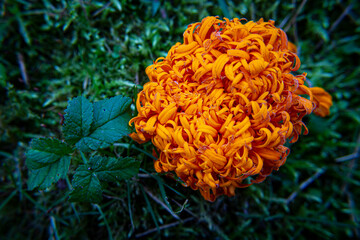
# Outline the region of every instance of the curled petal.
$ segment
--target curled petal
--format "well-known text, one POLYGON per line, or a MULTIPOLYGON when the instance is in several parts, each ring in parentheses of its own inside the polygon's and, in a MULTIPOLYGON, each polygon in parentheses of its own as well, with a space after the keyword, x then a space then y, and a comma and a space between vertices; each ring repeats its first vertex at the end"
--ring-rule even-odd
POLYGON ((174 172, 184 183, 183 185, 199 191, 206 200, 213 201, 220 195, 234 196, 236 188, 241 188, 264 181, 274 170, 278 170, 286 161, 289 151, 284 145, 287 141, 296 142, 301 134, 307 134, 308 130, 302 120, 304 116, 314 113, 323 116, 328 115, 332 102, 331 96, 323 89, 318 87, 310 88, 306 86, 306 73, 294 76, 293 72, 298 70, 301 63, 295 45, 288 41, 286 33, 274 25, 274 21, 265 22, 262 18, 257 22, 225 19, 220 21, 217 17, 207 17, 200 22, 189 25, 183 35, 183 43, 176 43, 169 51, 167 57, 158 59, 145 70, 150 80, 139 94, 136 102, 137 116, 130 120, 129 124, 135 126, 136 132, 129 134, 131 138, 140 143, 151 140, 160 153, 154 164, 155 170, 160 173, 174 172), (247 177, 252 177, 251 183, 243 183, 247 177))
POLYGON ((315 114, 320 116, 323 117, 328 116, 330 113, 330 108, 333 104, 331 95, 322 88, 318 87, 317 87, 310 88, 310 89, 313 95, 314 99, 316 103, 316 107, 314 111, 315 114))

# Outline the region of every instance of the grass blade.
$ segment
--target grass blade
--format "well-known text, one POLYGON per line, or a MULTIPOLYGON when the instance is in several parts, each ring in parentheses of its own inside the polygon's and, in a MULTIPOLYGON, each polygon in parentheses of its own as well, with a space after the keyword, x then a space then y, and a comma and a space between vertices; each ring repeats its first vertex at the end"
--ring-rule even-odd
POLYGON ((143 193, 147 206, 148 210, 149 211, 156 226, 158 232, 160 232, 159 225, 152 207, 146 193, 142 185, 140 185, 142 193, 143 193))

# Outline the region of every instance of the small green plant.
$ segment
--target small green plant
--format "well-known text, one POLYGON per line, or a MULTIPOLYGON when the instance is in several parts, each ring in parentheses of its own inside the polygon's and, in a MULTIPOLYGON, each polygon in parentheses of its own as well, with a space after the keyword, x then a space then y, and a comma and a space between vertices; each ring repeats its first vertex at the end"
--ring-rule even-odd
POLYGON ((26 163, 29 169, 28 189, 32 190, 38 187, 40 189, 46 189, 61 178, 66 178, 71 164, 72 156, 79 152, 84 163, 78 166, 75 172, 72 182, 72 188, 69 198, 70 201, 93 202, 100 202, 102 198, 102 182, 114 182, 130 178, 137 174, 141 163, 130 157, 118 158, 101 156, 96 150, 108 147, 125 136, 130 133, 128 123, 130 118, 129 109, 131 102, 130 98, 119 95, 115 97, 92 103, 83 96, 77 97, 70 101, 66 111, 63 129, 64 141, 58 139, 42 138, 32 140, 27 156, 26 163), (88 160, 85 153, 89 154, 90 158, 88 160))

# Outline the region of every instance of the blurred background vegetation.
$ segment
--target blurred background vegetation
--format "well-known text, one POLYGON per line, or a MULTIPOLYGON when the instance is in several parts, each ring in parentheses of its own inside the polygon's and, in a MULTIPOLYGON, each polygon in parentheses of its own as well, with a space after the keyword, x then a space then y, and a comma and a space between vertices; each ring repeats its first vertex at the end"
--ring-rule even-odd
POLYGON ((275 1, 257 0, 232 1, 228 0, 208 1, 177 0, 169 1, 150 0, 134 1, 119 0, 103 1, 77 0, 72 1, 28 0, 6 0, 0 2, 0 227, 0 239, 99 239, 154 238, 165 237, 195 239, 306 239, 310 236, 325 239, 360 238, 359 216, 360 172, 358 165, 360 140, 360 66, 360 2, 355 0, 308 1, 304 0, 275 1), (60 137, 62 115, 69 99, 83 94, 92 101, 121 94, 133 97, 147 80, 144 69, 158 57, 165 56, 171 46, 182 39, 182 34, 188 24, 199 21, 207 15, 217 15, 221 17, 273 20, 288 33, 289 39, 297 45, 302 63, 300 72, 306 71, 312 85, 323 87, 331 93, 334 103, 330 116, 324 119, 314 116, 305 119, 310 133, 291 146, 291 153, 285 165, 262 183, 245 189, 238 189, 235 198, 221 197, 214 203, 206 202, 199 193, 183 187, 168 177, 154 174, 151 144, 137 145, 126 139, 103 152, 109 155, 129 155, 142 160, 140 175, 129 182, 107 185, 103 201, 98 205, 67 202, 68 188, 66 180, 61 180, 47 191, 27 191, 27 172, 24 153, 31 138, 43 136, 60 137))

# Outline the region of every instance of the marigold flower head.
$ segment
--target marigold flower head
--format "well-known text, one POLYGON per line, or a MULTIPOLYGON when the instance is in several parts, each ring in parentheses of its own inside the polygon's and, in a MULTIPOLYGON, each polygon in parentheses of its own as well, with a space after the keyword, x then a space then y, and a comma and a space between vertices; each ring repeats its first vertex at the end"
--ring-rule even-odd
POLYGON ((154 163, 156 172, 165 172, 174 171, 183 181, 185 185, 200 191, 205 199, 213 201, 220 195, 234 196, 236 188, 246 187, 254 183, 262 182, 273 170, 277 170, 284 164, 290 150, 284 146, 287 139, 291 142, 296 142, 304 126, 304 134, 309 133, 301 118, 313 112, 322 116, 327 115, 332 104, 331 96, 321 88, 310 88, 304 85, 306 78, 306 73, 296 76, 291 73, 299 69, 300 64, 295 45, 289 43, 284 31, 274 26, 274 21, 265 22, 262 18, 258 22, 248 21, 243 19, 221 20, 216 17, 207 17, 200 22, 190 24, 183 34, 183 43, 176 43, 170 50, 166 58, 158 58, 153 65, 147 67, 146 72, 150 80, 139 94, 136 103, 138 115, 129 122, 135 124, 136 133, 129 135, 135 140, 141 143, 150 140, 159 151, 161 156, 154 163), (244 179, 254 176, 249 184, 244 183, 244 179))

